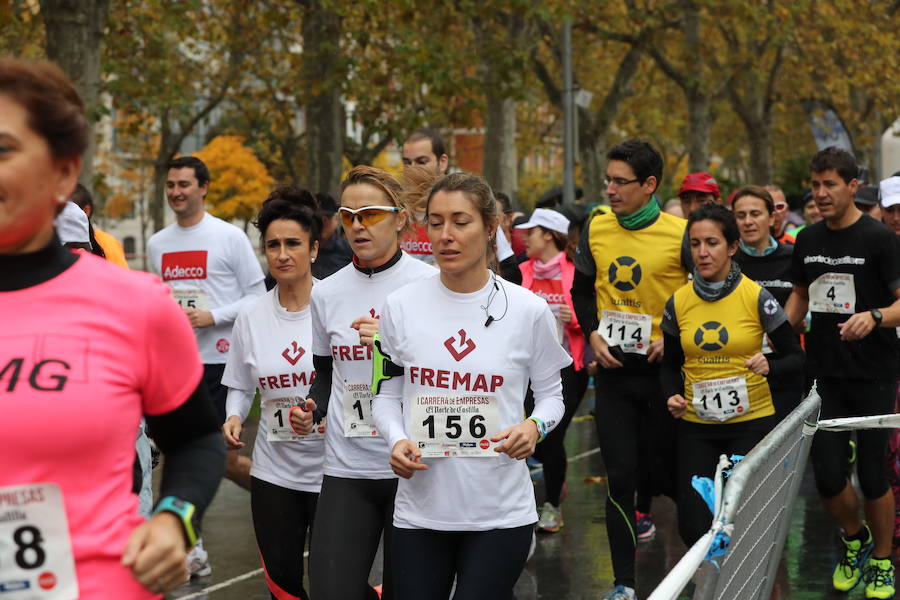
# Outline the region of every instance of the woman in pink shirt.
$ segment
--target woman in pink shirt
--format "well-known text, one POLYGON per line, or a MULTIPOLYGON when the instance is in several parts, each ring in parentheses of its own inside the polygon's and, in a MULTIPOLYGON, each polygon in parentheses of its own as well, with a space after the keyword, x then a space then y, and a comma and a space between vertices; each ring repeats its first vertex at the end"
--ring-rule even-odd
MULTIPOLYGON (((562 213, 549 209, 537 208, 527 222, 517 225, 515 229, 525 230, 526 252, 529 260, 519 265, 522 275, 522 286, 547 301, 557 321, 560 342, 573 358, 573 363, 561 370, 565 413, 559 424, 536 449, 535 457, 542 462, 546 491, 545 500, 536 529, 546 533, 557 533, 564 524, 560 506, 564 496, 567 459, 564 443, 566 430, 587 388, 588 374, 584 361, 585 339, 577 320, 572 303, 571 292, 575 266, 567 254, 569 221, 562 213)), ((530 387, 525 407, 533 403, 530 387)))
POLYGON ((215 414, 199 385, 202 369, 190 325, 162 283, 147 274, 126 271, 84 252, 75 253, 62 246, 52 224, 74 188, 90 135, 82 103, 66 76, 51 63, 0 58, 0 313, 3 325, 0 337, 0 582, 9 596, 58 600, 106 598, 148 599, 177 587, 187 579, 185 549, 196 541, 200 517, 214 494, 224 468, 224 454, 215 414), (131 489, 135 431, 143 415, 159 447, 167 454, 159 502, 149 522, 137 514, 138 499, 131 489))

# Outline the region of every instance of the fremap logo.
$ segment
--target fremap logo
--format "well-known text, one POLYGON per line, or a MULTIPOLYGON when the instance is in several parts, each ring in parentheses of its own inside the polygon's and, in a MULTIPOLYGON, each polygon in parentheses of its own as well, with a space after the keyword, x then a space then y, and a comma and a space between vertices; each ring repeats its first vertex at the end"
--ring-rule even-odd
POLYGON ((297 341, 292 341, 290 346, 282 351, 282 356, 294 367, 296 364, 305 353, 304 349, 298 345, 297 341))
POLYGON ((445 339, 444 345, 456 361, 460 361, 466 356, 473 351, 476 347, 474 340, 468 338, 464 329, 460 329, 458 332, 459 338, 458 347, 457 344, 456 336, 452 336, 446 340, 445 339))
POLYGON ((620 256, 611 262, 608 269, 608 278, 610 283, 617 289, 625 292, 634 290, 640 283, 642 276, 641 267, 633 257, 627 256, 620 256))
POLYGON ((694 342, 700 349, 708 351, 716 351, 720 350, 728 343, 729 337, 727 330, 721 323, 714 321, 709 321, 700 326, 696 331, 694 337, 694 342))

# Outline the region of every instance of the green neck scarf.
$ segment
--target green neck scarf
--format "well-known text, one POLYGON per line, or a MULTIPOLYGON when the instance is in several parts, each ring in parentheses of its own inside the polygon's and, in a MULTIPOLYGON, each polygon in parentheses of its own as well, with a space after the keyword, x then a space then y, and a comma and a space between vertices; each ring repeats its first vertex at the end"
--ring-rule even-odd
POLYGON ((623 228, 630 230, 636 230, 645 227, 655 221, 658 217, 660 213, 660 207, 655 195, 652 195, 649 201, 643 207, 632 214, 627 216, 616 216, 619 223, 623 228))

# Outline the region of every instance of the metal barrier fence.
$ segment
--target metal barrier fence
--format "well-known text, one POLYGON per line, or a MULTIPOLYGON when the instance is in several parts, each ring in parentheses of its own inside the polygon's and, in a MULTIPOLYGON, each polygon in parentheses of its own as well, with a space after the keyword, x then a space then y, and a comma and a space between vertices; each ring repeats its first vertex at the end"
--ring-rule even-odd
POLYGON ((693 577, 696 585, 693 600, 769 600, 796 498, 803 475, 812 439, 817 427, 821 400, 814 388, 808 397, 764 438, 734 469, 721 495, 721 461, 716 479, 716 513, 710 531, 694 545, 650 596, 649 600, 674 600, 693 577), (708 550, 713 546, 724 547, 724 555, 707 561, 708 550))

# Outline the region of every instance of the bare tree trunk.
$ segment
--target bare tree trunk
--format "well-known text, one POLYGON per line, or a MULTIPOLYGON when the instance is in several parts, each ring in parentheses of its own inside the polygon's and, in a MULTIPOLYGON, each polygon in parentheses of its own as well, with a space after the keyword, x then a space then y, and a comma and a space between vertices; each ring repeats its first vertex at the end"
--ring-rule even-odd
POLYGON ((761 123, 751 129, 748 127, 747 131, 750 148, 750 176, 753 183, 759 185, 765 185, 773 182, 772 143, 771 122, 761 123))
POLYGON ((339 47, 342 26, 340 17, 324 6, 322 0, 311 0, 306 3, 302 26, 304 49, 304 88, 310 92, 310 98, 306 107, 307 167, 306 185, 314 192, 328 192, 337 196, 340 185, 345 128, 343 107, 341 103, 341 85, 344 71, 339 47))
POLYGON ((711 99, 707 94, 694 90, 685 90, 686 98, 688 105, 688 130, 689 172, 707 171, 709 164, 709 143, 712 124, 711 111, 711 99))
POLYGON ((516 102, 511 98, 501 98, 488 88, 487 97, 487 104, 483 167, 483 175, 494 190, 506 193, 515 201, 518 188, 517 172, 516 123, 516 102))
MULTIPOLYGON (((101 44, 109 13, 109 0, 39 0, 46 31, 46 50, 48 58, 57 63, 72 80, 86 107, 89 120, 95 123, 99 114, 101 44)), ((93 157, 97 144, 91 135, 89 151, 85 154, 79 181, 92 192, 93 168, 93 157)))

